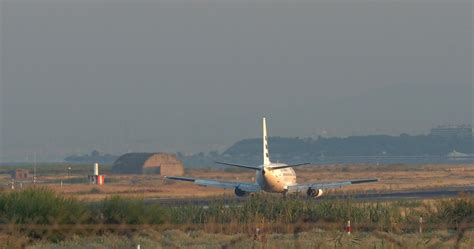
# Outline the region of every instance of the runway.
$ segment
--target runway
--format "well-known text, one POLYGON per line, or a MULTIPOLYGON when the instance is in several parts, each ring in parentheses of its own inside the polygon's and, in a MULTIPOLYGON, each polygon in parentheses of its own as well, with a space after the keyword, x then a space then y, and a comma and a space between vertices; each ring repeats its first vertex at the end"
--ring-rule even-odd
MULTIPOLYGON (((455 197, 465 194, 470 195, 474 195, 474 186, 470 186, 468 187, 455 187, 405 191, 400 191, 377 193, 364 193, 348 195, 344 195, 340 194, 323 196, 320 200, 337 200, 352 199, 358 201, 386 201, 409 200, 416 200, 431 199, 455 197)), ((228 196, 224 197, 197 198, 153 198, 147 199, 144 201, 151 204, 172 205, 170 206, 179 205, 199 205, 206 206, 211 203, 220 202, 224 204, 235 204, 247 201, 251 197, 232 197, 228 196)))
MULTIPOLYGON (((462 194, 474 195, 474 186, 470 186, 468 187, 458 187, 442 188, 422 190, 402 191, 382 193, 359 194, 352 196, 346 196, 346 198, 351 198, 359 200, 369 201, 386 200, 395 200, 418 199, 432 199, 439 198, 456 197, 462 194)), ((344 196, 334 196, 335 199, 344 198, 344 196)))

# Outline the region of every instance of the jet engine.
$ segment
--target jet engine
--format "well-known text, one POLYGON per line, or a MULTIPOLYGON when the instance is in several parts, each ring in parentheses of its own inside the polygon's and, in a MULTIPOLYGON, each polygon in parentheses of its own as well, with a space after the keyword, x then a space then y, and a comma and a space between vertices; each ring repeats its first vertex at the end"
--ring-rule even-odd
POLYGON ((318 189, 308 188, 307 193, 307 195, 308 197, 317 198, 321 197, 324 193, 322 189, 318 189))
POLYGON ((234 191, 235 195, 239 197, 247 196, 249 193, 249 192, 244 191, 237 187, 236 187, 234 191))

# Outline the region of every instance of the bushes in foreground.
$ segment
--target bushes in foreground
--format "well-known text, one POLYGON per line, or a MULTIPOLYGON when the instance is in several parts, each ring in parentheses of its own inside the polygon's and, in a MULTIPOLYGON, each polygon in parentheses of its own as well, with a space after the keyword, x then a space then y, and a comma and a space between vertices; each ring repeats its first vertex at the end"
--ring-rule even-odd
POLYGON ((97 203, 84 203, 72 198, 67 198, 46 188, 31 188, 25 190, 0 193, 0 223, 21 224, 129 224, 133 225, 148 224, 245 224, 268 223, 294 224, 307 223, 330 223, 341 224, 350 219, 355 224, 366 224, 386 230, 393 226, 410 225, 417 221, 420 216, 424 217, 425 222, 433 224, 449 224, 470 223, 474 222, 474 198, 466 197, 454 199, 433 201, 428 204, 416 201, 383 202, 367 203, 350 200, 324 200, 285 198, 265 194, 253 196, 244 202, 226 203, 217 200, 212 202, 206 207, 191 204, 176 206, 162 206, 146 203, 140 199, 132 199, 113 196, 97 203))
POLYGON ((0 217, 1 223, 28 224, 67 224, 76 223, 88 219, 89 212, 85 205, 72 198, 67 198, 63 196, 60 196, 48 188, 30 188, 20 191, 4 192, 0 194, 0 217))
POLYGON ((307 199, 309 200, 289 198, 284 199, 279 196, 275 196, 264 194, 251 197, 243 203, 229 203, 225 204, 217 201, 212 203, 206 208, 191 205, 183 206, 169 207, 170 217, 169 222, 176 224, 189 223, 195 224, 214 223, 224 224, 227 223, 254 223, 269 222, 286 224, 307 223, 343 223, 350 219, 354 222, 366 224, 383 225, 402 222, 406 219, 401 214, 399 208, 402 205, 395 203, 364 203, 351 200, 321 200, 307 199))
POLYGON ((474 223, 474 202, 473 198, 463 198, 461 199, 456 199, 442 200, 438 201, 436 208, 437 208, 437 212, 433 215, 433 218, 437 218, 440 222, 447 224, 474 223))
POLYGON ((100 215, 99 220, 106 224, 134 224, 132 225, 141 224, 162 224, 165 220, 167 216, 166 212, 161 208, 157 206, 151 205, 146 205, 142 200, 136 199, 126 199, 119 196, 114 196, 103 201, 102 200, 99 210, 97 210, 100 215))
POLYGON ((98 204, 87 204, 70 197, 64 197, 47 188, 41 187, 37 188, 29 188, 24 190, 7 192, 0 193, 0 223, 7 224, 27 224, 44 225, 57 224, 61 225, 70 224, 162 224, 167 216, 164 210, 154 205, 147 205, 142 201, 138 199, 127 199, 116 196, 105 199, 98 204))

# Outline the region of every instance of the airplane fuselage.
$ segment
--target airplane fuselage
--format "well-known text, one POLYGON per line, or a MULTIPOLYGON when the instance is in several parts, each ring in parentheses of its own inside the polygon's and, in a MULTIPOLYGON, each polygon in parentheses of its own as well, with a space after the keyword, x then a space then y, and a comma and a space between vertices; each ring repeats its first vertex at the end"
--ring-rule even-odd
POLYGON ((276 166, 284 166, 287 164, 275 163, 271 163, 270 165, 260 166, 264 169, 256 171, 256 181, 264 191, 276 193, 283 193, 287 191, 287 187, 292 185, 296 185, 296 176, 295 171, 291 168, 275 169, 271 169, 271 167, 276 166))

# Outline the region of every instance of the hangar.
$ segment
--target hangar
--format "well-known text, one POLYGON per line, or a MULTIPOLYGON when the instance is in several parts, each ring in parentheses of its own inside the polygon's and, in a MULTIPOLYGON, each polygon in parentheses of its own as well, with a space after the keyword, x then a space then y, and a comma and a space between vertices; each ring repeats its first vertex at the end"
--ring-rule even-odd
POLYGON ((172 154, 162 153, 128 153, 119 157, 114 163, 112 167, 112 172, 116 173, 127 174, 157 174, 165 176, 166 175, 184 175, 184 167, 182 163, 176 156, 172 154))

